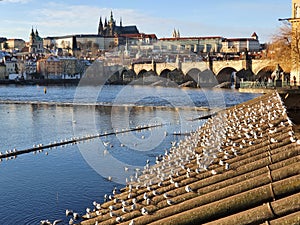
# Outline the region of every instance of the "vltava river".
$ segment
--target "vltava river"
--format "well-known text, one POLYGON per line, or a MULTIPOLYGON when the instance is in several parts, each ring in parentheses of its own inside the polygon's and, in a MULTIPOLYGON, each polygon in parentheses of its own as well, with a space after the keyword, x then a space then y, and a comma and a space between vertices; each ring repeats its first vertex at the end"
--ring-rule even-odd
POLYGON ((46 87, 46 94, 43 86, 12 86, 0 86, 0 150, 3 154, 8 150, 21 150, 30 148, 34 145, 43 145, 91 135, 130 130, 147 125, 157 126, 150 129, 128 132, 96 138, 83 142, 21 155, 14 159, 2 159, 0 163, 0 187, 1 193, 0 216, 0 224, 39 224, 40 220, 48 219, 52 222, 56 219, 61 219, 66 223, 65 209, 70 209, 83 214, 86 207, 91 207, 94 200, 102 203, 104 194, 110 194, 114 187, 122 188, 125 184, 125 180, 134 174, 135 169, 144 166, 147 160, 154 165, 156 156, 164 154, 165 150, 170 148, 172 142, 184 138, 184 134, 194 130, 206 121, 195 119, 218 110, 244 102, 259 95, 240 93, 234 90, 220 89, 185 89, 139 86, 108 86, 102 87, 50 86, 46 87))

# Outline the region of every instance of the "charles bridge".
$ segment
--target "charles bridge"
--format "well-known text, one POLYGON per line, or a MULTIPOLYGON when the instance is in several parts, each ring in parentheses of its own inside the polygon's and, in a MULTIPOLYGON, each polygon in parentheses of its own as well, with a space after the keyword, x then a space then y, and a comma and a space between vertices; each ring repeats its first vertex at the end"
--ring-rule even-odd
POLYGON ((180 62, 178 59, 176 62, 163 62, 152 60, 139 61, 132 63, 127 66, 117 66, 115 65, 105 69, 107 72, 114 71, 113 75, 109 79, 109 83, 127 83, 138 80, 144 82, 146 81, 154 83, 163 78, 174 81, 178 84, 186 83, 186 86, 192 86, 201 83, 217 83, 229 82, 231 77, 232 72, 236 72, 238 78, 251 79, 255 79, 259 77, 271 76, 271 74, 275 69, 276 65, 273 61, 265 59, 239 59, 237 60, 212 60, 191 62, 191 61, 180 62))

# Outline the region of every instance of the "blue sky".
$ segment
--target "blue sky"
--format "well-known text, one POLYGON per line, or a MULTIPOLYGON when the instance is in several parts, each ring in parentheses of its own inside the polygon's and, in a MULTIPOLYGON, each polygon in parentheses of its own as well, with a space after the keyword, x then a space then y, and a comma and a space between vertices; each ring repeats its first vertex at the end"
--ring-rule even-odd
POLYGON ((145 1, 141 0, 43 0, 0 0, 0 37, 15 38, 21 38, 28 42, 31 27, 38 30, 41 37, 66 35, 75 34, 93 34, 97 33, 97 28, 100 16, 109 18, 111 9, 118 24, 122 16, 123 25, 137 25, 140 32, 147 33, 155 33, 158 38, 170 37, 174 28, 179 29, 181 36, 220 36, 229 38, 232 37, 250 37, 254 31, 258 34, 260 42, 268 42, 282 24, 277 18, 287 18, 291 16, 291 0, 204 0, 150 0, 145 1))

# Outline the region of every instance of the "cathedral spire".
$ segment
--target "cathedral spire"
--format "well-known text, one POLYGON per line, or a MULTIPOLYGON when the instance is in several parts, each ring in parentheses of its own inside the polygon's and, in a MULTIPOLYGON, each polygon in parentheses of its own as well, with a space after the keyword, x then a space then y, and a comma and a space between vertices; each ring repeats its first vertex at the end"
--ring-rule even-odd
POLYGON ((35 36, 34 30, 32 25, 31 35, 30 33, 31 37, 33 37, 35 36))
POLYGON ((114 21, 113 16, 113 12, 111 10, 110 22, 113 23, 114 21))
POLYGON ((98 35, 103 35, 103 25, 101 16, 100 15, 100 19, 98 27, 98 35))
POLYGON ((173 38, 176 38, 177 34, 176 33, 176 29, 174 28, 172 35, 173 38))
POLYGON ((122 27, 122 17, 120 17, 120 27, 122 27))

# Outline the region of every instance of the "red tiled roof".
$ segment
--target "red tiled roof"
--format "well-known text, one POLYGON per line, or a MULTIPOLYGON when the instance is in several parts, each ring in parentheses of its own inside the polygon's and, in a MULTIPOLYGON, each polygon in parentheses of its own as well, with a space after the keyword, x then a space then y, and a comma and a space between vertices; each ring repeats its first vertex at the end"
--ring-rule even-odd
POLYGON ((172 41, 187 40, 198 40, 213 39, 223 39, 223 37, 219 36, 208 36, 206 37, 176 37, 172 38, 174 37, 170 38, 161 38, 158 40, 167 41, 172 41))
POLYGON ((138 34, 122 34, 118 35, 121 37, 134 38, 148 38, 157 39, 157 38, 155 34, 148 34, 140 33, 138 34))

